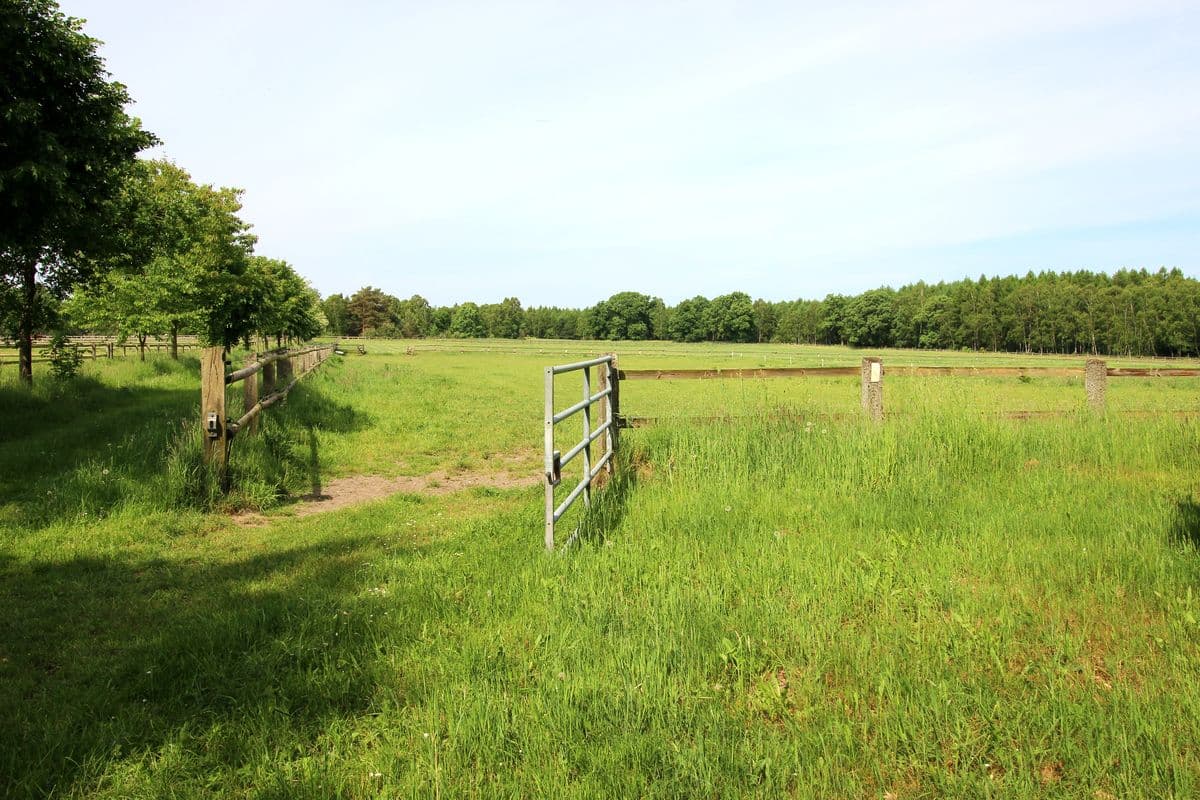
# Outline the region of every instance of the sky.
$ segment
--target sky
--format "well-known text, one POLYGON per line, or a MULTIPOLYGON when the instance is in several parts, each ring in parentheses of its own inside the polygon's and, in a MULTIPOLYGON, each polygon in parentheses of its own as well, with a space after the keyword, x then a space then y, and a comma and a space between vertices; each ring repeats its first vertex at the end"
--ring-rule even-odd
POLYGON ((261 254, 290 261, 324 295, 372 285, 402 297, 420 294, 436 304, 518 297, 527 305, 589 305, 619 290, 641 291, 668 301, 740 290, 772 300, 811 298, 903 283, 1052 270, 1177 267, 1200 276, 1200 4, 1194 0, 943 2, 455 2, 59 0, 65 13, 85 19, 114 78, 128 85, 136 115, 165 142, 152 155, 173 159, 199 182, 241 187, 261 254))

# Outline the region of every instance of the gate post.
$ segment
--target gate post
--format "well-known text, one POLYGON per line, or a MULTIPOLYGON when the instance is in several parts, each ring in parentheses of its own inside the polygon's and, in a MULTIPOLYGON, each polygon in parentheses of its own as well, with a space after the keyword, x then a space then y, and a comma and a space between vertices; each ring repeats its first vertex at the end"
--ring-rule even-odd
POLYGON ((222 490, 227 489, 228 430, 226 424, 226 393, 224 351, 222 347, 210 347, 203 350, 201 361, 201 424, 203 439, 203 457, 205 462, 216 466, 222 490))
POLYGON ((554 378, 553 367, 545 367, 544 372, 544 437, 546 460, 544 467, 545 489, 545 521, 544 540, 547 551, 554 551, 554 520, 555 504, 554 500, 553 465, 550 460, 554 445, 554 402, 553 398, 554 378))

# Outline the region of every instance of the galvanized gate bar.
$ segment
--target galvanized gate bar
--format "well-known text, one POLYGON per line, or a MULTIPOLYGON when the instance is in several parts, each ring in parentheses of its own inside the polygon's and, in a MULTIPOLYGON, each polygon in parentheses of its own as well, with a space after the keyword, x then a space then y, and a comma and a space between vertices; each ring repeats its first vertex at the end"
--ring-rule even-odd
POLYGON ((613 356, 611 354, 586 361, 577 362, 570 364, 550 367, 554 374, 560 374, 602 364, 611 364, 613 356))
POLYGON ((611 473, 616 442, 612 398, 616 398, 619 379, 614 354, 588 360, 544 368, 544 395, 545 546, 552 551, 555 545, 555 524, 581 496, 586 506, 590 506, 592 482, 606 467, 611 473), (559 413, 554 410, 554 376, 575 371, 582 372, 582 399, 559 413), (554 449, 554 425, 582 412, 582 438, 563 454, 554 449), (563 468, 582 453, 581 478, 560 504, 556 504, 554 490, 561 481, 563 468), (593 425, 592 405, 603 402, 603 418, 593 425), (599 367, 599 391, 592 393, 592 367, 599 367), (603 450, 598 460, 593 461, 592 446, 596 441, 603 441, 603 450))
POLYGON ((606 389, 589 397, 586 397, 578 403, 560 412, 554 414, 553 420, 556 424, 566 419, 584 409, 603 398, 611 394, 611 389, 606 389))

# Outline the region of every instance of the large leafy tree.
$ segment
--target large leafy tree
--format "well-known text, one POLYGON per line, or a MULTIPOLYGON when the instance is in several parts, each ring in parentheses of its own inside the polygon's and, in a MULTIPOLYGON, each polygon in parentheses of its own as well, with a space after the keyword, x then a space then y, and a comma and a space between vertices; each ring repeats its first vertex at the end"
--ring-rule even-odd
POLYGON ((259 256, 251 256, 245 282, 260 299, 251 317, 250 329, 243 334, 247 339, 253 332, 267 341, 274 337, 276 345, 281 345, 285 339, 307 340, 319 335, 328 323, 321 309, 319 294, 286 261, 259 256))
POLYGON ((141 161, 131 170, 113 203, 113 251, 101 259, 97 277, 72 297, 70 307, 74 318, 92 329, 137 336, 142 345, 148 335, 170 335, 173 355, 177 355, 175 344, 180 331, 196 332, 212 343, 228 346, 255 329, 265 308, 272 313, 284 313, 273 305, 270 293, 275 287, 273 275, 255 274, 249 269, 254 238, 240 216, 240 190, 194 184, 188 172, 167 161, 141 161))
POLYGON ((330 296, 321 301, 321 309, 327 321, 328 332, 337 335, 349 335, 349 327, 348 301, 344 295, 337 293, 330 296))
POLYGON ((156 140, 124 111, 130 99, 125 87, 111 80, 97 51, 98 42, 82 32, 82 21, 65 16, 52 0, 4 0, 0 5, 0 281, 14 306, 20 347, 20 375, 26 383, 32 384, 32 335, 44 319, 41 286, 54 293, 65 293, 95 262, 80 255, 103 248, 109 206, 136 154, 156 140))
POLYGON ((454 307, 449 332, 451 336, 458 338, 482 338, 486 336, 487 331, 478 305, 473 302, 466 302, 454 307))
POLYGON ((654 321, 657 304, 662 301, 637 292, 620 292, 592 307, 587 313, 588 324, 591 336, 598 339, 617 340, 636 340, 653 338, 655 334, 654 321))
POLYGON ((489 337, 515 339, 521 337, 524 320, 524 313, 519 298, 509 297, 498 303, 481 306, 480 311, 489 337))

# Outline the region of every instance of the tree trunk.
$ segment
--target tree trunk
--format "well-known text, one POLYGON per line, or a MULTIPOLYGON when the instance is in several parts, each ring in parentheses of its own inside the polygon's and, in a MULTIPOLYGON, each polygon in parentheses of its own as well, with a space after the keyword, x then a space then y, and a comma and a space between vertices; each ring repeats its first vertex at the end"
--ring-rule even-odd
POLYGON ((173 324, 170 333, 170 355, 173 360, 178 360, 178 324, 173 324))
POLYGON ((36 272, 37 260, 30 257, 22 267, 22 305, 19 322, 19 368, 20 380, 27 386, 32 387, 32 342, 36 313, 36 272))
POLYGON ((143 333, 138 335, 139 344, 140 360, 144 362, 145 361, 146 347, 146 343, 147 335, 143 333))

